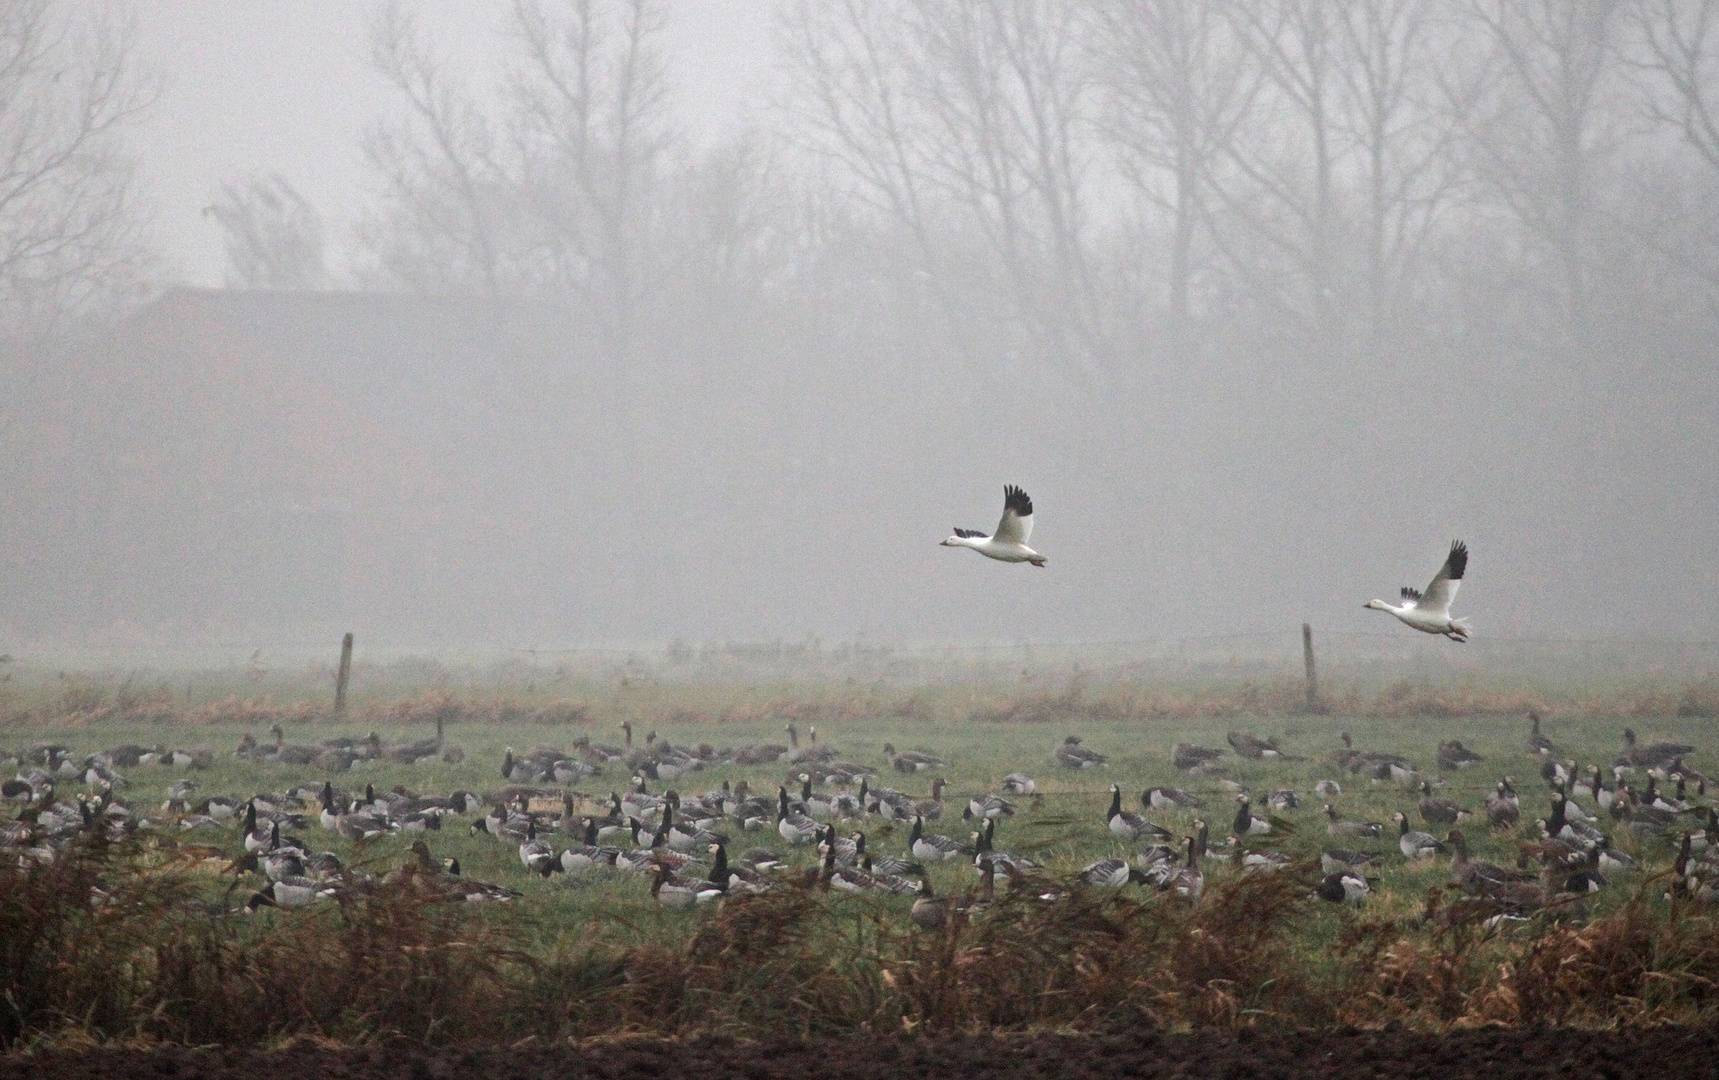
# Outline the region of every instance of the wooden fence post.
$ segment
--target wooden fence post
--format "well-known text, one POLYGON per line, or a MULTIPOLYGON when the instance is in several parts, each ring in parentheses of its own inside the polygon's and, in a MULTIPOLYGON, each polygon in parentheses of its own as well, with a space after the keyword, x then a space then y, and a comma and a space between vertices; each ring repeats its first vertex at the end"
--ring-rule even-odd
POLYGON ((345 717, 347 696, 354 640, 354 636, 350 631, 343 636, 337 680, 334 712, 337 717, 345 717))
POLYGON ((1306 707, 1310 713, 1318 711, 1319 705, 1316 669, 1311 627, 1309 623, 1303 623, 1302 630, 1306 684, 1306 707))

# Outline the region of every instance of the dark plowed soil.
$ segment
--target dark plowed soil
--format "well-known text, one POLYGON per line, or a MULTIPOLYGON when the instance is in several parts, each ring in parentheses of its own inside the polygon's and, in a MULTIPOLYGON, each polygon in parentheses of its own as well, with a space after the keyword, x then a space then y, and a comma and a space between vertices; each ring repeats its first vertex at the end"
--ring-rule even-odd
POLYGON ((749 1043, 709 1038, 676 1043, 642 1040, 580 1048, 544 1046, 438 1051, 412 1047, 324 1050, 301 1046, 269 1054, 232 1050, 189 1050, 54 1052, 0 1057, 0 1080, 111 1080, 116 1077, 185 1080, 257 1080, 267 1078, 442 1080, 542 1080, 591 1077, 606 1080, 662 1080, 666 1077, 696 1077, 700 1080, 877 1080, 881 1077, 956 1077, 974 1080, 1053 1080, 1102 1077, 1269 1078, 1427 1078, 1431 1080, 1512 1080, 1537 1077, 1670 1080, 1719 1075, 1719 1030, 1657 1029, 1617 1033, 1537 1030, 1467 1031, 1438 1036, 1390 1032, 1257 1034, 1245 1032, 1192 1036, 1162 1036, 888 1039, 850 1038, 749 1043))

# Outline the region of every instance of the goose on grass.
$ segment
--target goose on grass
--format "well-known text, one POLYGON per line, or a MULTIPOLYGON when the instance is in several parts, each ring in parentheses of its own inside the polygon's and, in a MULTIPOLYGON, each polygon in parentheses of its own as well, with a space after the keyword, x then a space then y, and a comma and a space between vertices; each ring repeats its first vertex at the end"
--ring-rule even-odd
POLYGON ((1556 750, 1554 744, 1541 731, 1542 718, 1537 711, 1530 709, 1529 718, 1531 725, 1531 731, 1526 740, 1526 746, 1529 752, 1536 756, 1549 757, 1555 754, 1556 750))
POLYGON ((971 817, 993 821, 1002 817, 1012 817, 1016 811, 1014 805, 999 795, 981 795, 969 798, 968 812, 971 817))
POLYGON ((1055 751, 1055 757, 1063 767, 1075 769, 1093 768, 1104 765, 1107 759, 1101 754, 1081 746, 1080 736, 1068 735, 1055 751))
POLYGON ((1519 799, 1511 785, 1509 778, 1505 777, 1497 783, 1495 792, 1488 797, 1486 807, 1489 824, 1494 828, 1506 829, 1514 827, 1520 820, 1519 799))
POLYGON ((923 833, 923 819, 915 816, 909 840, 909 849, 915 858, 928 862, 973 855, 972 849, 946 836, 923 833))
POLYGON ((1325 874, 1344 873, 1361 873, 1379 866, 1382 861, 1380 856, 1374 853, 1337 848, 1324 848, 1321 853, 1321 869, 1325 874))
POLYGON ((1119 888, 1129 883, 1135 873, 1124 859, 1108 858, 1090 864, 1079 871, 1078 878, 1083 884, 1099 887, 1119 888))
POLYGON ((547 876, 550 868, 557 865, 553 850, 547 842, 538 839, 534 819, 528 818, 525 838, 518 847, 518 853, 523 866, 529 871, 547 876))
POLYGON ((1012 773, 1004 778, 1003 783, 1004 793, 1014 795, 1033 795, 1036 791, 1036 781, 1031 777, 1023 773, 1012 773))
POLYGON ((1327 803, 1323 806, 1328 819, 1327 831, 1329 835, 1373 839, 1381 837, 1385 831, 1381 822, 1365 822, 1342 820, 1334 804, 1327 803))
POLYGON ((1461 582, 1468 559, 1468 549, 1462 541, 1454 541, 1445 562, 1424 592, 1408 587, 1401 588, 1402 605, 1394 605, 1376 598, 1365 604, 1366 608, 1387 611, 1412 628, 1426 633, 1446 636, 1457 642, 1467 642, 1472 631, 1466 620, 1451 618, 1450 608, 1461 582))
POLYGON ((1159 884, 1160 891, 1169 891, 1188 900, 1198 900, 1203 890, 1204 876, 1196 861, 1196 839, 1189 836, 1183 840, 1187 848, 1186 864, 1173 873, 1165 876, 1159 884))
POLYGON ((1449 849, 1429 833, 1409 829, 1408 817, 1400 811, 1392 815, 1392 821, 1399 826, 1399 848, 1407 858, 1414 859, 1429 857, 1435 854, 1445 854, 1449 849))
POLYGON ((1425 821, 1431 824, 1453 824, 1470 812, 1451 799, 1433 795, 1430 782, 1423 779, 1420 786, 1422 798, 1417 805, 1417 809, 1425 821))
POLYGON ((1276 818, 1262 818, 1252 815, 1250 809, 1250 800, 1246 794, 1236 795, 1237 809, 1232 828, 1236 836, 1260 835, 1293 832, 1288 823, 1276 818))
POLYGON ((1169 839, 1171 835, 1168 831, 1150 822, 1140 815, 1122 809, 1120 786, 1112 783, 1111 789, 1112 798, 1106 819, 1110 831, 1125 841, 1132 842, 1145 837, 1156 839, 1169 839))
POLYGON ((910 910, 910 918, 913 923, 923 929, 930 930, 940 929, 947 922, 951 898, 936 896, 928 878, 922 869, 919 873, 920 888, 918 897, 914 902, 910 910))
POLYGON ((1159 786, 1148 789, 1142 796, 1143 802, 1149 808, 1163 810, 1190 809, 1201 809, 1205 805, 1199 798, 1179 788, 1159 786))
POLYGON ((793 810, 790 806, 785 786, 779 788, 777 822, 778 832, 790 845, 799 845, 814 841, 822 830, 822 826, 810 817, 793 810))
POLYGON ((991 537, 975 530, 956 528, 953 535, 941 542, 941 546, 966 547, 995 560, 1014 563, 1028 562, 1042 569, 1047 558, 1026 545, 1031 534, 1033 509, 1030 497, 1019 487, 1008 485, 1004 489, 1005 501, 1004 510, 995 534, 991 537))
POLYGON ((720 884, 706 880, 699 880, 682 877, 666 864, 658 864, 655 868, 651 890, 652 897, 663 907, 673 910, 683 910, 712 901, 723 895, 726 890, 726 882, 720 884))
POLYGON ((1370 893, 1370 886, 1368 881, 1362 874, 1346 871, 1326 873, 1314 894, 1319 898, 1334 903, 1350 903, 1361 904, 1370 893))
POLYGON ((1460 830, 1449 830, 1446 841, 1452 851, 1450 868, 1452 884, 1464 889, 1483 891, 1490 888, 1514 882, 1534 881, 1536 877, 1534 873, 1506 868, 1490 863, 1471 859, 1465 836, 1460 830))

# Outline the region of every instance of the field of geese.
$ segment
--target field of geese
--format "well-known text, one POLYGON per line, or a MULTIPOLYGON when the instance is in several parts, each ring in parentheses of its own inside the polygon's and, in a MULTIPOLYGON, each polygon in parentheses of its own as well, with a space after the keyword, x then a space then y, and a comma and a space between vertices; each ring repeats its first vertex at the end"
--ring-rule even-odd
POLYGON ((1095 721, 1067 731, 1034 724, 918 725, 894 721, 670 726, 477 727, 386 735, 305 725, 295 732, 203 728, 50 728, 7 731, 0 855, 9 874, 34 873, 80 837, 131 838, 147 865, 207 875, 209 902, 234 914, 289 918, 361 883, 406 878, 430 897, 530 911, 545 943, 571 936, 683 937, 732 898, 788 888, 874 897, 906 925, 929 930, 981 918, 998 895, 1028 896, 1050 906, 1078 892, 1113 890, 1168 904, 1210 904, 1211 884, 1245 874, 1295 875, 1313 939, 1333 934, 1342 910, 1423 923, 1457 897, 1482 910, 1489 930, 1578 923, 1644 895, 1651 903, 1719 904, 1719 790, 1710 792, 1700 719, 1550 721, 1534 715, 1411 724, 1305 715, 1174 728, 1095 721))

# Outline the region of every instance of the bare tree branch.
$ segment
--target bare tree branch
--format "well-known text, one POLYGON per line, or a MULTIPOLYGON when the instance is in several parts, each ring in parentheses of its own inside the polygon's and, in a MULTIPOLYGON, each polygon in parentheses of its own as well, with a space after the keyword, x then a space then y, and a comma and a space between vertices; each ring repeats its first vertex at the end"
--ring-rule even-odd
POLYGON ((133 163, 123 150, 122 130, 158 97, 159 81, 137 68, 132 56, 134 25, 103 8, 92 13, 49 0, 0 0, 0 329, 39 331, 99 300, 134 278, 148 259, 138 233, 141 220, 133 163))
POLYGON ((322 287, 325 282, 324 235, 321 216, 285 178, 277 174, 223 184, 221 196, 203 211, 222 228, 227 261, 227 286, 250 289, 310 290, 322 287))

